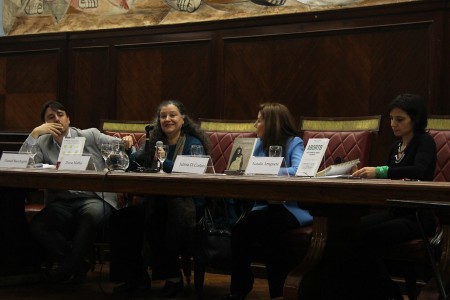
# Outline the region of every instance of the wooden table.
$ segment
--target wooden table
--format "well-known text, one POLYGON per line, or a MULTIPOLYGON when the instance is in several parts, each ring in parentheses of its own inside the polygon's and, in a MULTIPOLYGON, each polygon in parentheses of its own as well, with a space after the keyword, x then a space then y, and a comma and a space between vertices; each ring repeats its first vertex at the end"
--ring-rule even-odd
POLYGON ((0 187, 51 189, 68 189, 133 193, 154 195, 230 197, 245 199, 288 201, 298 201, 302 207, 308 208, 314 216, 313 235, 310 248, 303 263, 292 272, 285 282, 284 299, 308 298, 308 287, 300 286, 306 274, 318 266, 318 263, 326 257, 334 255, 332 250, 352 238, 348 231, 356 226, 360 216, 366 213, 369 208, 387 206, 386 199, 413 200, 433 206, 450 207, 450 183, 430 182, 351 179, 325 179, 289 177, 210 175, 137 173, 114 172, 107 173, 88 171, 83 172, 30 169, 0 169, 0 187))

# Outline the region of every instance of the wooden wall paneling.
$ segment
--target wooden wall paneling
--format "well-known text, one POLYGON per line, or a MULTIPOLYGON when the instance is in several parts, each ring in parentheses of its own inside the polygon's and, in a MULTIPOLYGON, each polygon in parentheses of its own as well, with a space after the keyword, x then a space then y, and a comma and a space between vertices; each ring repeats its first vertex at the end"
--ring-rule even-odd
POLYGON ((0 57, 0 130, 2 130, 4 126, 5 114, 5 106, 6 86, 6 58, 4 57, 0 57))
MULTIPOLYGON (((317 32, 307 28, 300 33, 297 26, 291 27, 292 34, 284 27, 284 34, 277 35, 254 32, 243 37, 225 38, 224 52, 225 62, 225 102, 229 108, 225 113, 233 111, 243 119, 251 118, 247 112, 256 113, 256 104, 266 101, 279 101, 288 105, 295 116, 305 115, 331 117, 367 115, 385 113, 386 105, 399 93, 408 92, 421 94, 428 99, 428 91, 433 89, 434 83, 431 74, 435 72, 430 57, 433 48, 432 27, 433 22, 413 22, 409 24, 373 25, 362 28, 360 24, 355 24, 353 29, 346 24, 342 30, 334 22, 328 30, 322 25, 317 32)), ((380 140, 383 149, 389 149, 391 142, 389 124, 383 128, 389 133, 380 140)), ((384 161, 387 151, 377 151, 378 157, 373 159, 384 161)))
POLYGON ((215 101, 213 91, 211 87, 213 83, 211 74, 212 70, 211 55, 211 44, 209 40, 208 42, 189 43, 164 49, 163 62, 163 99, 168 99, 173 98, 178 99, 185 104, 189 114, 192 118, 196 119, 200 116, 210 115, 214 110, 215 101))
POLYGON ((29 131, 42 122, 39 115, 42 104, 48 100, 57 98, 59 80, 58 73, 60 54, 60 49, 42 49, 38 50, 28 51, 6 52, 0 53, 0 58, 2 71, 0 73, 2 85, 1 94, 1 109, 0 130, 9 131, 29 131))
POLYGON ((131 47, 119 47, 117 51, 117 119, 146 120, 153 119, 158 105, 162 101, 172 99, 178 100, 184 103, 190 116, 194 119, 204 115, 210 115, 214 109, 212 82, 211 44, 209 40, 197 41, 191 40, 187 37, 186 41, 175 43, 170 42, 135 46, 131 47))
POLYGON ((69 74, 67 78, 68 82, 68 96, 69 102, 68 109, 71 120, 71 125, 80 128, 98 127, 100 119, 110 119, 114 113, 115 101, 110 90, 115 88, 111 81, 111 76, 114 76, 110 67, 110 48, 107 44, 103 46, 81 47, 71 47, 70 51, 69 74))
POLYGON ((157 106, 162 99, 162 63, 161 50, 153 47, 141 47, 139 48, 121 48, 117 49, 117 89, 116 93, 117 97, 116 111, 117 119, 124 120, 149 120, 153 119, 155 110, 157 106))
POLYGON ((450 3, 448 0, 446 3, 447 5, 444 16, 444 25, 443 36, 444 38, 442 43, 443 45, 443 49, 442 53, 443 57, 442 70, 443 68, 442 78, 442 82, 441 87, 442 91, 441 98, 437 100, 439 104, 439 108, 436 113, 442 114, 446 114, 450 113, 450 56, 450 3))
POLYGON ((0 131, 19 131, 28 132, 41 122, 39 115, 42 103, 59 96, 64 91, 64 76, 60 72, 66 56, 65 49, 67 35, 63 33, 13 37, 0 37, 0 131))
POLYGON ((429 78, 429 82, 428 91, 423 95, 428 101, 428 112, 431 114, 439 114, 440 110, 439 99, 442 99, 444 95, 443 84, 445 85, 443 79, 446 73, 448 73, 448 69, 445 69, 444 59, 445 47, 445 14, 443 12, 434 14, 433 19, 430 18, 428 29, 429 45, 429 50, 430 52, 428 64, 429 78))
POLYGON ((308 102, 313 96, 314 91, 311 84, 314 80, 315 67, 306 62, 311 61, 317 61, 317 40, 295 40, 291 37, 281 36, 259 36, 234 39, 226 39, 224 47, 224 56, 225 76, 224 81, 226 85, 224 101, 228 109, 224 112, 225 118, 246 119, 256 118, 258 104, 269 101, 275 101, 288 104, 294 115, 298 115, 297 112, 307 110, 308 102))
POLYGON ((224 68, 225 70, 224 61, 224 41, 223 34, 221 30, 216 30, 212 35, 211 58, 211 72, 210 76, 212 92, 211 97, 208 101, 213 108, 209 115, 204 114, 199 116, 199 118, 203 118, 224 119, 224 114, 229 108, 226 104, 224 97, 225 82, 224 81, 224 68))

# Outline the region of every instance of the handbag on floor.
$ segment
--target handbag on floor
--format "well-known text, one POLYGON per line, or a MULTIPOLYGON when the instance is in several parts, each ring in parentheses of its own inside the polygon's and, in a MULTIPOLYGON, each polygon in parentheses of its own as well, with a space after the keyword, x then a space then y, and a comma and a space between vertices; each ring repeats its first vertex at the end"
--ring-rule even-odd
POLYGON ((219 200, 213 200, 215 205, 211 208, 207 204, 203 216, 197 224, 197 235, 198 239, 196 255, 196 262, 204 265, 225 270, 229 270, 231 266, 231 234, 232 228, 236 222, 244 216, 245 212, 240 201, 232 199, 223 199, 219 200))

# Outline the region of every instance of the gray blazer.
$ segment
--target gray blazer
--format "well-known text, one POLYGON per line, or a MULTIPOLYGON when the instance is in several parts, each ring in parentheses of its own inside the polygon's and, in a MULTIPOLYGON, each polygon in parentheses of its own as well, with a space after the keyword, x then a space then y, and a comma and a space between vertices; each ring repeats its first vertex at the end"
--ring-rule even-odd
MULTIPOLYGON (((119 140, 117 138, 101 133, 98 129, 94 128, 83 130, 77 129, 79 128, 69 127, 71 137, 86 137, 83 154, 92 156, 97 170, 103 170, 105 167, 104 159, 102 158, 100 149, 102 143, 110 143, 115 140, 119 140)), ((35 163, 42 163, 56 165, 59 154, 59 149, 53 139, 52 134, 41 135, 37 140, 38 150, 35 159, 35 163)), ((115 208, 118 209, 117 197, 115 193, 108 193, 103 193, 105 201, 115 208)), ((57 197, 62 198, 70 197, 67 192, 63 193, 58 191, 49 191, 48 197, 47 201, 51 201, 57 197)), ((93 192, 100 198, 102 198, 102 192, 93 192)), ((71 194, 76 196, 76 192, 71 194)))

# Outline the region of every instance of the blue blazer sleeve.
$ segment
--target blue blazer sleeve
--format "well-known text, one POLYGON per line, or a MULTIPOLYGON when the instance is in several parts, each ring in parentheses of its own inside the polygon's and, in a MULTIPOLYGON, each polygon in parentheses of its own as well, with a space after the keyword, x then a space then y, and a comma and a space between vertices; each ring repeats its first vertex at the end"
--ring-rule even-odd
POLYGON ((288 167, 288 172, 290 176, 295 176, 297 170, 304 152, 304 143, 302 139, 298 137, 294 137, 289 140, 287 144, 287 148, 285 160, 288 167))

